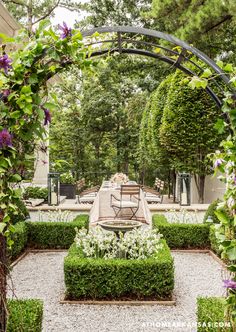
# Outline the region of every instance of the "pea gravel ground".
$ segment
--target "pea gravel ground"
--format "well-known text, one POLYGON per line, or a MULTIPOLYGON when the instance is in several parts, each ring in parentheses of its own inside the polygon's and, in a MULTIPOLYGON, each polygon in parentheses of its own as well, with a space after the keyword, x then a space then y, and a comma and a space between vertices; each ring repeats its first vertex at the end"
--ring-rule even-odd
MULTIPOLYGON (((220 296, 224 295, 224 290, 222 286, 222 268, 210 255, 202 253, 182 253, 176 252, 172 253, 175 261, 175 290, 174 295, 177 301, 176 306, 118 306, 78 305, 60 304, 59 301, 62 297, 64 292, 63 271, 63 260, 67 252, 45 252, 43 253, 30 253, 14 267, 11 275, 14 286, 14 293, 19 298, 38 298, 44 300, 44 309, 43 332, 136 332, 140 331, 177 332, 195 332, 197 328, 192 326, 196 321, 196 298, 199 296, 220 296), (167 321, 172 327, 162 327, 167 321), (185 327, 176 327, 178 323, 185 324, 185 327)), ((9 291, 9 297, 13 296, 9 291)))

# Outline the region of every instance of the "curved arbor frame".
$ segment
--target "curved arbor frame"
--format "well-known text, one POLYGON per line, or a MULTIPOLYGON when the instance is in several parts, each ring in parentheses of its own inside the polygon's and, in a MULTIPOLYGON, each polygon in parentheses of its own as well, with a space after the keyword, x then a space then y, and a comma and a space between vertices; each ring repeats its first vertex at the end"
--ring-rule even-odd
MULTIPOLYGON (((5 69, 5 76, 3 80, 5 92, 10 98, 1 93, 3 113, 3 123, 1 128, 5 127, 6 142, 0 148, 1 178, 0 189, 0 293, 0 331, 6 332, 6 324, 5 300, 6 292, 6 238, 11 230, 9 226, 9 212, 17 210, 14 204, 19 198, 15 193, 10 183, 20 181, 18 156, 26 157, 25 145, 37 137, 42 137, 45 132, 43 128, 43 116, 46 125, 49 120, 49 112, 47 108, 49 103, 45 103, 44 98, 47 94, 46 82, 51 77, 73 64, 77 64, 81 69, 85 63, 85 58, 100 56, 117 52, 147 56, 167 63, 191 76, 200 76, 206 68, 210 68, 214 75, 205 89, 219 107, 223 104, 223 94, 225 90, 230 90, 235 100, 236 96, 230 85, 230 80, 218 66, 208 56, 191 46, 176 38, 161 32, 141 28, 127 27, 103 27, 84 32, 83 36, 90 39, 85 48, 82 42, 80 33, 75 31, 75 35, 71 35, 69 29, 66 30, 66 36, 61 38, 51 29, 45 31, 45 21, 32 37, 31 43, 25 48, 16 54, 17 61, 13 66, 9 66, 9 59, 4 58, 5 64, 0 69, 5 69), (22 144, 22 155, 13 145, 19 140, 22 144), (104 34, 105 38, 97 39, 95 32, 104 34), (167 46, 159 45, 159 40, 163 40, 167 46), (8 66, 11 67, 11 75, 7 75, 8 66), (224 89, 220 87, 224 85, 224 89)), ((236 129, 236 118, 232 128, 236 129)), ((228 114, 224 114, 229 122, 228 114)))
POLYGON ((228 77, 218 65, 204 53, 183 41, 171 35, 161 32, 153 30, 128 26, 116 26, 112 27, 101 27, 82 32, 84 38, 96 36, 85 46, 91 46, 91 52, 90 56, 94 57, 118 52, 122 54, 135 54, 150 57, 164 62, 174 67, 179 69, 190 76, 195 76, 200 77, 206 68, 210 68, 215 75, 215 78, 213 78, 206 88, 206 90, 218 107, 222 107, 222 96, 224 91, 219 81, 223 82, 223 85, 227 85, 233 94, 235 94, 234 90, 230 88, 230 81, 228 77), (102 36, 104 34, 105 38, 99 39, 97 33, 102 36), (160 40, 166 42, 160 45, 160 40), (105 44, 105 48, 101 47, 105 44))

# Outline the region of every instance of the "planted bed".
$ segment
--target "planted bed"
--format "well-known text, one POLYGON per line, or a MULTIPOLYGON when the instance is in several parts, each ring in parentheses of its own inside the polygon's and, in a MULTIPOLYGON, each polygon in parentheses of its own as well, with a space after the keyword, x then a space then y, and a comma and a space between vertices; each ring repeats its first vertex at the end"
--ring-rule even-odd
POLYGON ((144 259, 119 259, 91 258, 85 257, 80 249, 73 243, 64 262, 64 268, 66 291, 66 298, 71 300, 92 299, 156 299, 154 300, 163 299, 170 300, 174 286, 174 266, 170 251, 165 241, 162 240, 163 247, 155 257, 144 259))

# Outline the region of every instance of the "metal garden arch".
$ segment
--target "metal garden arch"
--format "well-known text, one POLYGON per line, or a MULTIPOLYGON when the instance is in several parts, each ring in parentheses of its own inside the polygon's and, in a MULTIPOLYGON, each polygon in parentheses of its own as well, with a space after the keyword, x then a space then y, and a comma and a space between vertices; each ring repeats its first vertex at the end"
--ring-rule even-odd
MULTIPOLYGON (((87 44, 85 43, 88 46, 92 46, 91 57, 114 53, 117 52, 125 54, 135 54, 150 57, 167 63, 181 70, 190 76, 200 76, 206 68, 210 68, 215 75, 215 78, 213 78, 206 88, 206 92, 210 95, 218 107, 222 107, 222 98, 224 90, 222 87, 222 83, 227 86, 233 95, 236 96, 234 89, 231 86, 229 77, 224 72, 216 63, 205 54, 196 48, 181 40, 171 35, 161 32, 144 28, 128 26, 116 26, 112 27, 100 27, 82 32, 84 39, 91 37, 87 44), (99 33, 99 38, 93 37, 96 32, 99 33), (159 40, 165 41, 165 44, 159 44, 159 40), (100 47, 107 44, 107 47, 100 47), (191 64, 191 66, 186 66, 186 64, 191 64)), ((228 118, 227 114, 224 114, 226 121, 228 118)))

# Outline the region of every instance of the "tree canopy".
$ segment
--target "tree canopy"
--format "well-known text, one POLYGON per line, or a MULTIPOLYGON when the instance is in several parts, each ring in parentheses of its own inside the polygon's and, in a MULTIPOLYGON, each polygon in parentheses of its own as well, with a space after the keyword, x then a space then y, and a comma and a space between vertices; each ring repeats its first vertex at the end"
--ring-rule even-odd
POLYGON ((77 12, 79 9, 79 5, 77 1, 63 0, 37 0, 39 1, 31 0, 3 0, 3 2, 14 17, 27 28, 30 33, 32 33, 33 27, 37 25, 41 21, 54 15, 54 10, 59 7, 63 7, 68 9, 72 11, 76 10, 77 12))
POLYGON ((181 39, 190 42, 203 51, 204 51, 212 57, 219 55, 229 56, 232 55, 225 52, 234 52, 236 47, 234 38, 236 27, 235 19, 236 7, 236 2, 233 0, 211 0, 201 1, 189 0, 185 1, 167 0, 152 0, 152 9, 149 17, 154 18, 153 27, 175 35, 181 39))

